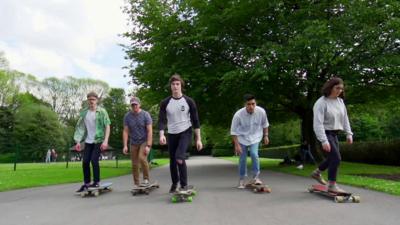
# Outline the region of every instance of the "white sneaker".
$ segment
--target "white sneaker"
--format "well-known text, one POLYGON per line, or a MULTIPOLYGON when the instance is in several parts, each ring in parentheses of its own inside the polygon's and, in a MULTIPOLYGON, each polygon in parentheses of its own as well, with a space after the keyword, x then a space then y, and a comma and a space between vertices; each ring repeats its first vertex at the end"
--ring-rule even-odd
POLYGON ((257 176, 255 179, 254 177, 253 183, 259 185, 257 184, 262 184, 262 182, 257 176))
POLYGON ((139 185, 133 184, 132 189, 138 189, 139 187, 139 185))
POLYGON ((244 179, 240 179, 239 182, 238 187, 236 188, 240 189, 244 189, 245 187, 245 183, 244 179))
POLYGON ((301 170, 305 167, 301 164, 295 168, 300 169, 301 169, 301 170))
POLYGON ((145 186, 149 185, 149 180, 148 179, 144 179, 141 184, 141 186, 145 186))

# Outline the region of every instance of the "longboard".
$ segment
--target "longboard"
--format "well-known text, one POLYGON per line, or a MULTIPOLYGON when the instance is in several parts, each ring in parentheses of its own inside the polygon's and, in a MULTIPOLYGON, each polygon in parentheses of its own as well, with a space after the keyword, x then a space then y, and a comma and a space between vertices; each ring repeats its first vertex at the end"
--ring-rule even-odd
POLYGON ((179 188, 176 192, 172 193, 171 201, 174 203, 181 202, 192 202, 193 200, 193 195, 194 197, 197 193, 197 191, 193 188, 195 187, 190 187, 189 189, 185 190, 179 190, 179 188))
POLYGON ((361 199, 360 196, 354 195, 353 193, 347 192, 329 192, 327 187, 324 185, 319 184, 315 184, 308 188, 308 191, 311 193, 315 193, 332 198, 337 203, 351 202, 355 203, 359 203, 361 199))
POLYGON ((138 194, 144 194, 148 195, 150 192, 151 191, 156 188, 159 188, 159 185, 156 180, 155 182, 152 183, 147 185, 142 185, 136 188, 133 188, 131 191, 132 195, 135 196, 138 194))
POLYGON ((246 188, 251 190, 255 193, 271 193, 272 190, 271 189, 268 185, 264 184, 260 183, 262 184, 249 183, 245 185, 246 188))
POLYGON ((111 182, 107 182, 105 183, 101 183, 99 187, 90 187, 84 191, 80 192, 80 195, 81 197, 92 196, 98 197, 101 193, 105 192, 109 192, 112 191, 112 187, 111 189, 112 184, 111 182))

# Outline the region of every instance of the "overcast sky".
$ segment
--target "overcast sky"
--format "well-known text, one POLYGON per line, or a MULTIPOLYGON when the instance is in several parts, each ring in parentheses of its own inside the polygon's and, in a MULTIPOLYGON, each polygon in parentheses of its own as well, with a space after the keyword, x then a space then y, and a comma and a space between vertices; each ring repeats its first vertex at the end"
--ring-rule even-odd
POLYGON ((118 44, 127 42, 127 40, 117 35, 129 30, 126 24, 126 16, 121 9, 125 0, 0 0, 0 51, 3 51, 10 64, 10 68, 26 73, 30 73, 40 79, 53 76, 57 77, 72 76, 80 78, 92 78, 105 81, 112 87, 128 88, 127 83, 129 79, 122 76, 128 72, 120 68, 129 64, 124 59, 124 53, 118 44))

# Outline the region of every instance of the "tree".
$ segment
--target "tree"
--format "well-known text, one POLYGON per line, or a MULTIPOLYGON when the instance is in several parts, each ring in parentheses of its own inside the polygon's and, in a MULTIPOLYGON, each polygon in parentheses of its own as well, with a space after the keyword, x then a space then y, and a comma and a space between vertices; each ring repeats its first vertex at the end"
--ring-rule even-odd
POLYGON ((0 70, 8 70, 9 68, 9 63, 3 51, 0 51, 0 70))
POLYGON ((65 146, 65 139, 62 126, 58 120, 57 114, 48 107, 40 104, 31 103, 20 107, 15 116, 14 140, 18 141, 19 151, 19 159, 24 161, 29 160, 44 160, 45 154, 48 148, 63 149, 65 146))
POLYGON ((315 151, 316 141, 312 129, 312 106, 320 94, 320 89, 324 82, 333 76, 341 76, 351 93, 362 93, 350 101, 362 102, 371 97, 365 90, 367 86, 373 93, 384 90, 395 93, 399 86, 400 60, 400 21, 399 17, 400 5, 398 1, 388 0, 366 1, 332 0, 311 1, 307 0, 299 1, 258 0, 254 1, 217 1, 185 0, 181 1, 131 0, 125 9, 135 29, 124 35, 132 41, 126 48, 127 57, 132 60, 130 74, 134 82, 149 90, 150 99, 159 99, 167 93, 165 86, 170 75, 175 72, 181 73, 188 82, 188 91, 198 101, 201 115, 207 118, 210 123, 222 123, 227 125, 231 116, 241 102, 241 96, 247 92, 255 93, 261 104, 295 113, 302 121, 302 136, 312 144, 312 150, 315 151))
POLYGON ((125 90, 117 88, 112 88, 107 96, 102 102, 108 113, 111 121, 111 132, 109 140, 109 144, 113 147, 121 151, 123 146, 122 141, 123 121, 125 113, 129 110, 125 101, 125 90))

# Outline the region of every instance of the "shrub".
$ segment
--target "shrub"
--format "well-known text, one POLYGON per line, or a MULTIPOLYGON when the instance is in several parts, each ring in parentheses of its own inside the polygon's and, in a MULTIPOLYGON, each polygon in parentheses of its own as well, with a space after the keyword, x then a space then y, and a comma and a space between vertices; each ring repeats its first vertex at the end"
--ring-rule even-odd
POLYGON ((400 165, 400 139, 395 140, 387 141, 368 142, 364 142, 354 143, 351 145, 341 143, 340 148, 341 154, 344 161, 358 162, 363 163, 375 164, 386 165, 400 165))

